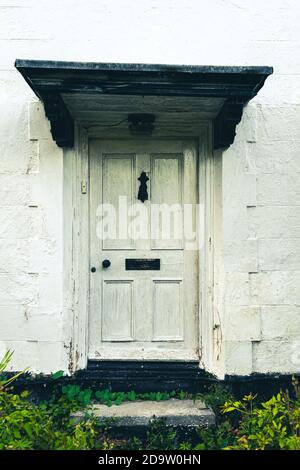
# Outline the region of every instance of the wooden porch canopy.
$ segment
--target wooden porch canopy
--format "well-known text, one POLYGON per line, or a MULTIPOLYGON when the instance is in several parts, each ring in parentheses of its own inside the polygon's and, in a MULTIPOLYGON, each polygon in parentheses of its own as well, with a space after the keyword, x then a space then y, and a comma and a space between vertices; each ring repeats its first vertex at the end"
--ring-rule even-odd
POLYGON ((214 124, 214 149, 227 148, 234 140, 236 126, 241 120, 244 105, 255 96, 264 83, 266 79, 273 71, 272 67, 262 66, 205 66, 99 63, 67 62, 32 60, 24 60, 16 59, 15 66, 35 93, 44 102, 45 112, 51 124, 51 130, 53 138, 59 147, 74 147, 74 116, 71 108, 66 103, 65 97, 85 94, 97 96, 104 95, 177 97, 202 98, 208 98, 215 101, 217 108, 212 120, 214 124))

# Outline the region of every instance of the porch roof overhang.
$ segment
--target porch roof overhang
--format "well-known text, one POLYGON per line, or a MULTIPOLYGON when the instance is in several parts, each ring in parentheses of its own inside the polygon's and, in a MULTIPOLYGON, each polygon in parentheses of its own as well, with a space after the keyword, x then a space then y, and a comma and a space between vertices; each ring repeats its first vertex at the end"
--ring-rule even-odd
POLYGON ((214 131, 214 149, 227 148, 234 140, 236 126, 241 119, 244 105, 257 94, 267 78, 273 71, 273 67, 263 66, 206 66, 105 63, 65 62, 57 61, 26 60, 16 59, 15 66, 35 93, 44 102, 45 112, 51 124, 51 130, 53 138, 59 147, 74 147, 74 120, 76 113, 72 104, 72 97, 80 95, 94 95, 95 99, 99 96, 108 95, 112 98, 117 95, 126 96, 190 98, 201 99, 210 99, 215 102, 215 111, 213 115, 214 131))

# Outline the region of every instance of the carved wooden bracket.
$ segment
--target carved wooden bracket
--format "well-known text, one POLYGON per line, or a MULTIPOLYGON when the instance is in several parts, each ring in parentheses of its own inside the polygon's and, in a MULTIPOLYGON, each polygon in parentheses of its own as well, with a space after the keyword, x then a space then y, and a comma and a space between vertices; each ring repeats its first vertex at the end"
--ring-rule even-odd
POLYGON ((214 121, 214 149, 226 148, 230 146, 233 142, 235 137, 237 124, 239 123, 242 117, 243 109, 245 102, 239 99, 230 99, 225 102, 218 115, 214 121))
POLYGON ((45 93, 42 98, 44 103, 45 113, 50 122, 51 126, 51 133, 54 140, 59 147, 73 147, 74 143, 74 122, 63 100, 59 94, 50 93, 45 93))

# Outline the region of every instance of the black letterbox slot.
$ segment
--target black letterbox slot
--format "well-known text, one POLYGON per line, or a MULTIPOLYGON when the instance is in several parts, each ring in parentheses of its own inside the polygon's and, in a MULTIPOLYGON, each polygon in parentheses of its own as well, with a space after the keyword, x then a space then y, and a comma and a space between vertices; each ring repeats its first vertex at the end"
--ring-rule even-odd
POLYGON ((125 269, 128 270, 160 270, 160 259, 125 259, 125 269))

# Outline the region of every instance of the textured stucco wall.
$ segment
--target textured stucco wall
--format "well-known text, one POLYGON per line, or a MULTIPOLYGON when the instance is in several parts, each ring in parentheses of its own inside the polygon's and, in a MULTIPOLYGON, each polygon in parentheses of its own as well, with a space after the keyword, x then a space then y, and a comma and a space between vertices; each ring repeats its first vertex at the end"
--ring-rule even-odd
POLYGON ((216 226, 222 232, 218 234, 217 307, 215 338, 216 350, 214 362, 208 366, 220 374, 248 374, 252 372, 291 372, 300 370, 300 161, 300 29, 300 3, 296 0, 126 0, 92 0, 88 2, 71 0, 0 0, 0 9, 0 316, 0 350, 9 347, 15 350, 13 369, 19 369, 28 365, 35 371, 67 370, 72 329, 72 309, 66 308, 63 290, 63 190, 64 170, 63 153, 52 141, 42 107, 13 66, 15 58, 64 60, 227 65, 273 65, 274 72, 256 98, 247 106, 234 143, 223 155, 223 163, 217 162, 218 187, 222 186, 222 195, 217 198, 222 208, 223 217, 216 226))

